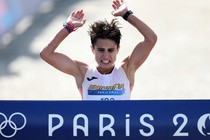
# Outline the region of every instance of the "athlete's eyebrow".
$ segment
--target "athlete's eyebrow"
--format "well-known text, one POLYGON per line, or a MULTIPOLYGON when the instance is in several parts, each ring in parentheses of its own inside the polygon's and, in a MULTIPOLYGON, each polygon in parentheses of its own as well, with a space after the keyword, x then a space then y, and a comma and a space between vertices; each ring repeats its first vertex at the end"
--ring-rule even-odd
POLYGON ((105 51, 105 49, 103 48, 97 48, 98 51, 105 51))

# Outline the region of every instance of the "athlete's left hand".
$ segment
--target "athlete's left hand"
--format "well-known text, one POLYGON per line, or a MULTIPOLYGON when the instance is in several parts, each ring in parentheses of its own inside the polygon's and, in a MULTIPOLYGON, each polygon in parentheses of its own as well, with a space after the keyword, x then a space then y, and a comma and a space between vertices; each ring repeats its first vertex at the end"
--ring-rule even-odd
POLYGON ((112 10, 112 15, 115 16, 124 16, 124 15, 128 10, 127 6, 124 0, 113 0, 112 6, 114 10, 113 12, 112 10))

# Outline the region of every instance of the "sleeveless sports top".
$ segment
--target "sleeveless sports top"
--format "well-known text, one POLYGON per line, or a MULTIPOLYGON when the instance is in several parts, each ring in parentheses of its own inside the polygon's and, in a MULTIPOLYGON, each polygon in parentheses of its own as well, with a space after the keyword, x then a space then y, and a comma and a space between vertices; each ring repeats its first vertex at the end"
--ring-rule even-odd
POLYGON ((131 87, 130 86, 130 82, 127 77, 122 67, 114 67, 112 73, 104 75, 102 74, 94 67, 95 68, 91 68, 87 71, 82 84, 81 91, 80 89, 82 96, 83 100, 129 100, 130 98, 131 87))

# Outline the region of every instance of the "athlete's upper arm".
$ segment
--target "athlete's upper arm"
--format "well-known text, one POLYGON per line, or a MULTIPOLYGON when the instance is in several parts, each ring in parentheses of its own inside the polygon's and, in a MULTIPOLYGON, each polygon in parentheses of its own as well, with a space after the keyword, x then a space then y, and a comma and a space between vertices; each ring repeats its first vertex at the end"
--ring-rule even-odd
POLYGON ((67 56, 61 53, 53 52, 55 53, 45 55, 44 53, 41 54, 41 58, 51 65, 52 66, 61 71, 67 74, 74 76, 74 77, 79 74, 81 69, 78 63, 67 56))
POLYGON ((130 59, 128 61, 128 67, 132 68, 135 71, 143 64, 149 55, 151 51, 155 44, 155 42, 144 41, 139 43, 138 43, 131 54, 130 59))
POLYGON ((134 49, 130 56, 128 56, 125 60, 124 58, 123 64, 124 62, 123 67, 129 80, 131 81, 129 82, 134 82, 134 78, 136 70, 143 64, 149 55, 151 51, 155 44, 155 41, 154 43, 152 42, 143 41, 143 42, 138 43, 134 49))

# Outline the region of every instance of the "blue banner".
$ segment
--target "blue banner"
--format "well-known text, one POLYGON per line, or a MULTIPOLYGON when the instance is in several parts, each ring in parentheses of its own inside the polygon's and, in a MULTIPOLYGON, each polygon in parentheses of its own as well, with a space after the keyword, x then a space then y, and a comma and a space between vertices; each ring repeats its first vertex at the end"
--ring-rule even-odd
POLYGON ((23 140, 27 139, 32 140, 72 140, 70 139, 79 140, 108 140, 112 139, 117 140, 205 140, 210 139, 210 100, 137 100, 133 101, 0 101, 0 140, 23 140))

